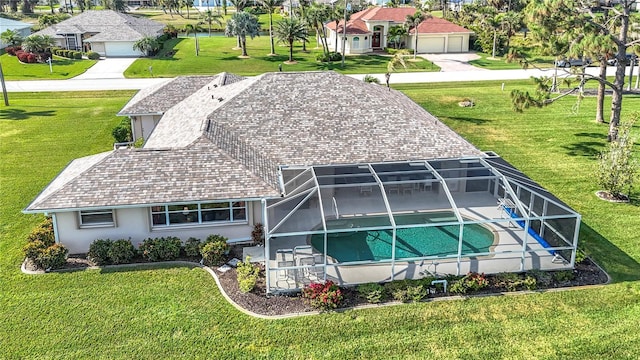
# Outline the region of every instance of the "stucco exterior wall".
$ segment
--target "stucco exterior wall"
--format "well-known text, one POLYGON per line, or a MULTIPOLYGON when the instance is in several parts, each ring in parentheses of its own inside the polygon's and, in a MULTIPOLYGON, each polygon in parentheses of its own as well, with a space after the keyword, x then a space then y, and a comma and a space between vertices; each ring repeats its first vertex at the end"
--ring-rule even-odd
POLYGON ((105 56, 105 47, 103 42, 91 42, 91 50, 101 55, 101 56, 105 56))
POLYGON ((139 116, 132 116, 133 124, 132 128, 133 136, 134 141, 142 137, 146 141, 151 134, 153 130, 160 120, 162 116, 160 115, 141 115, 139 116))
POLYGON ((248 202, 248 223, 232 224, 208 224, 151 228, 149 207, 120 209, 114 210, 115 226, 111 227, 97 227, 79 228, 78 212, 61 212, 55 213, 55 223, 59 241, 68 248, 70 253, 86 253, 91 243, 97 239, 109 239, 113 240, 130 238, 136 248, 146 238, 174 236, 186 241, 190 236, 203 240, 211 234, 219 234, 229 238, 229 242, 249 240, 253 227, 253 223, 262 222, 261 202, 248 202))

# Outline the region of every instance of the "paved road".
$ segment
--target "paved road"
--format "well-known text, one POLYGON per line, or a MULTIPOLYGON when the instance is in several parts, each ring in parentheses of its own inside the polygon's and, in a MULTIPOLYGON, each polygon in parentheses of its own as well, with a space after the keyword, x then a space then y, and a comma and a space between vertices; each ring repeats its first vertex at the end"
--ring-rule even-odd
MULTIPOLYGON (((126 79, 122 76, 126 63, 120 59, 102 60, 86 73, 75 78, 67 80, 13 81, 6 82, 7 90, 11 92, 65 91, 119 90, 137 90, 169 80, 165 78, 126 79), (90 70, 99 65, 96 69, 90 70)), ((412 73, 393 73, 390 78, 391 84, 409 83, 456 82, 463 81, 506 80, 528 79, 533 76, 552 76, 553 69, 543 70, 533 69, 521 70, 488 70, 480 71, 474 68, 473 70, 412 73)), ((599 69, 595 67, 589 67, 586 72, 594 75, 598 75, 599 69)), ((369 74, 377 77, 382 83, 386 82, 384 74, 369 74)), ((348 75, 358 79, 364 78, 365 74, 348 75)), ((615 69, 610 68, 608 73, 612 75, 615 69)), ((136 59, 124 59, 130 61, 136 59)), ((636 69, 635 74, 639 74, 636 69)))

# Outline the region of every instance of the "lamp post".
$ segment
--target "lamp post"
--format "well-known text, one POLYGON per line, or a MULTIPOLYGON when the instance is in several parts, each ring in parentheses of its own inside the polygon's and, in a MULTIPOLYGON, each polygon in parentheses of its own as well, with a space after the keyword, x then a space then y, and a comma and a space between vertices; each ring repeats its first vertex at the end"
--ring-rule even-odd
POLYGON ((344 69, 345 63, 345 56, 346 44, 347 14, 347 10, 350 10, 351 6, 351 4, 346 2, 346 0, 345 0, 344 13, 343 33, 342 46, 342 66, 344 69))

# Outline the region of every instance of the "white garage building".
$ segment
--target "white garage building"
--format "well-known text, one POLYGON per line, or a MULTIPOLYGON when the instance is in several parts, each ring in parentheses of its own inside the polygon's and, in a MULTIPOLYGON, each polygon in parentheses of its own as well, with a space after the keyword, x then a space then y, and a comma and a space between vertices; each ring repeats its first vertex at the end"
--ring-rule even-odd
POLYGON ((164 24, 150 20, 110 10, 88 10, 59 23, 44 29, 34 34, 43 35, 48 35, 54 38, 57 46, 71 50, 96 52, 102 56, 111 57, 136 57, 146 55, 141 52, 133 49, 134 42, 146 37, 157 37, 163 34, 164 24))

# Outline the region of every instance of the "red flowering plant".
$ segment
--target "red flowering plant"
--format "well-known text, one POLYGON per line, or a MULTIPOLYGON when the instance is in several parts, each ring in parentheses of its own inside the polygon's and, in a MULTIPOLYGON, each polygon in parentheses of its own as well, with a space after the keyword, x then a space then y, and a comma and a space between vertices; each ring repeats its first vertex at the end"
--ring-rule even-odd
POLYGON ((324 283, 312 283, 307 287, 302 290, 302 296, 306 303, 307 303, 312 307, 324 311, 335 309, 341 306, 344 296, 339 286, 331 281, 327 281, 324 283))

